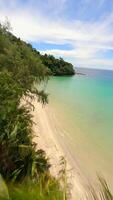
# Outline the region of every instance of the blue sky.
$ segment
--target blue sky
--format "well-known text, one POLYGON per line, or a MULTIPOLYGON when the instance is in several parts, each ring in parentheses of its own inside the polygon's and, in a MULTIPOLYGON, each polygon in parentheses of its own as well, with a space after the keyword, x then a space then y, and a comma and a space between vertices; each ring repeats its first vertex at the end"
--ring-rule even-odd
POLYGON ((42 54, 46 53, 55 55, 57 57, 62 57, 76 66, 81 67, 101 68, 108 69, 113 69, 113 0, 0 0, 0 20, 4 21, 6 17, 8 18, 11 23, 12 28, 12 32, 17 36, 26 41, 32 44, 36 49, 41 51, 42 54))

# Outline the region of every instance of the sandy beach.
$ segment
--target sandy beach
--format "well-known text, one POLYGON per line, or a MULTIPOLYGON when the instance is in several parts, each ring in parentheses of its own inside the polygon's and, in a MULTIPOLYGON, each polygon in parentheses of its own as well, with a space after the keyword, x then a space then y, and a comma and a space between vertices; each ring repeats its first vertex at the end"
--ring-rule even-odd
POLYGON ((86 188, 88 184, 88 181, 82 172, 82 171, 79 167, 76 161, 72 156, 68 149, 68 142, 61 128, 57 123, 57 119, 55 118, 55 114, 52 109, 49 105, 43 106, 40 104, 35 100, 33 100, 32 104, 34 105, 34 109, 32 112, 34 124, 33 126, 34 136, 34 140, 37 144, 37 148, 40 148, 44 150, 49 158, 51 166, 51 170, 50 168, 52 174, 57 177, 58 173, 60 169, 60 165, 59 164, 61 156, 64 156, 66 160, 67 164, 67 171, 68 181, 70 185, 71 183, 71 200, 75 200, 77 197, 77 200, 81 199, 85 199, 86 192, 86 188))

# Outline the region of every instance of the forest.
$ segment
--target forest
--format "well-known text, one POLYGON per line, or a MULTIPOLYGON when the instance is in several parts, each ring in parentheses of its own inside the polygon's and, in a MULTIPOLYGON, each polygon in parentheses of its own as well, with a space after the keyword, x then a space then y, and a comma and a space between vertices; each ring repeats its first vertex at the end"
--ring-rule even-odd
MULTIPOLYGON (((0 192, 0 200, 66 200, 69 194, 69 190, 67 182, 66 162, 64 158, 61 158, 61 170, 57 179, 50 174, 50 168, 51 166, 45 152, 41 149, 37 149, 36 145, 33 141, 33 132, 32 128, 33 122, 30 112, 33 108, 32 101, 27 101, 27 98, 31 99, 36 98, 38 102, 44 104, 48 103, 48 94, 43 90, 38 90, 38 85, 47 83, 50 75, 70 75, 74 74, 73 66, 62 59, 56 59, 52 56, 48 55, 43 56, 38 52, 29 44, 26 43, 20 39, 15 37, 10 31, 10 25, 8 22, 3 25, 0 24, 0 185, 1 183, 0 192), (23 98, 26 104, 22 104, 23 98), (2 185, 4 189, 2 191, 2 185)), ((103 199, 107 199, 112 200, 113 198, 107 186, 105 181, 101 178, 101 184, 103 188, 102 193, 104 197, 103 199)), ((92 199, 97 199, 96 193, 92 190, 94 198, 92 199)))
MULTIPOLYGON (((52 199, 53 193, 57 193, 55 198, 60 199, 63 194, 60 188, 58 180, 51 176, 50 171, 49 173, 50 164, 45 152, 41 149, 37 149, 35 144, 32 139, 33 136, 32 131, 32 117, 30 112, 33 107, 32 103, 27 101, 25 105, 20 102, 28 96, 31 100, 35 96, 40 103, 45 104, 48 102, 48 95, 42 90, 38 90, 37 87, 40 83, 46 83, 51 73, 49 69, 42 62, 39 55, 27 44, 14 36, 10 32, 10 26, 8 22, 5 24, 0 26, 0 173, 2 177, 8 185, 11 199, 18 197, 12 197, 16 193, 16 188, 21 188, 21 192, 27 189, 29 194, 29 190, 31 190, 31 184, 34 190, 39 190, 40 192, 38 199, 42 199, 46 198, 52 199), (44 188, 41 190, 40 187, 44 188)), ((28 199, 28 196, 25 198, 23 193, 23 199, 28 199)), ((37 195, 36 191, 34 195, 37 195)), ((19 196, 18 199, 22 199, 19 196)))

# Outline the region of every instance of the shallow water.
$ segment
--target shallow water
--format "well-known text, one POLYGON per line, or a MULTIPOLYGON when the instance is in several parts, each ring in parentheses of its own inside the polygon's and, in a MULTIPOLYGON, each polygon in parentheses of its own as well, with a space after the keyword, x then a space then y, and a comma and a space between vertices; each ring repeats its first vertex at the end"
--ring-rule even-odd
POLYGON ((55 111, 56 116, 63 129, 69 140, 71 152, 72 152, 73 156, 77 156, 79 162, 81 166, 84 170, 87 176, 91 176, 95 177, 96 173, 103 175, 107 180, 108 184, 113 188, 113 71, 90 70, 86 69, 81 69, 79 70, 87 75, 81 76, 76 75, 72 77, 54 77, 50 80, 48 85, 47 90, 50 94, 49 99, 52 106, 55 111))

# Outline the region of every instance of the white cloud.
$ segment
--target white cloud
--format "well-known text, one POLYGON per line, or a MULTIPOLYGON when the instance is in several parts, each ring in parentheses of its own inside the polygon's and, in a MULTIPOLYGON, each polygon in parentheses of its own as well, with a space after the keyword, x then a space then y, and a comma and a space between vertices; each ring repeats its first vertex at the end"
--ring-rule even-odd
MULTIPOLYGON (((51 19, 42 12, 37 8, 37 13, 34 14, 34 10, 32 10, 29 6, 23 10, 15 6, 16 1, 12 0, 10 2, 11 3, 9 8, 4 6, 4 2, 8 2, 7 0, 0 0, 0 19, 3 20, 6 15, 9 19, 13 28, 13 33, 24 40, 31 42, 40 42, 42 41, 47 43, 60 44, 68 44, 72 46, 72 50, 61 50, 57 49, 49 50, 44 51, 43 53, 55 54, 53 55, 67 57, 69 60, 71 57, 73 62, 77 60, 77 62, 85 65, 89 65, 89 59, 92 63, 93 61, 92 65, 98 65, 105 63, 105 65, 113 66, 112 60, 106 59, 108 60, 98 59, 99 54, 104 52, 108 50, 113 50, 113 14, 110 14, 97 22, 86 22, 77 20, 70 22, 62 20, 57 20, 51 19)), ((55 7, 58 9, 60 1, 63 8, 67 0, 47 0, 49 8, 55 7)))
POLYGON ((79 66, 89 68, 98 68, 98 65, 100 69, 108 69, 113 70, 113 59, 109 60, 110 59, 104 59, 94 58, 96 59, 90 58, 92 59, 83 59, 85 60, 81 59, 81 60, 76 59, 75 66, 79 66))
POLYGON ((88 58, 93 57, 91 56, 95 53, 95 49, 94 51, 93 48, 91 53, 91 49, 86 48, 82 47, 84 48, 79 48, 72 50, 61 50, 57 49, 49 50, 41 51, 42 54, 46 54, 44 53, 48 54, 52 54, 56 56, 60 56, 59 57, 61 56, 66 57, 71 57, 75 58, 73 57, 78 58, 88 58))
POLYGON ((55 55, 57 57, 63 57, 68 61, 73 62, 74 66, 83 67, 96 68, 100 67, 98 68, 107 69, 113 69, 113 59, 97 58, 99 57, 94 56, 93 51, 91 55, 91 50, 86 48, 86 49, 69 50, 65 51, 67 50, 58 50, 58 49, 42 51, 40 52, 43 54, 47 53, 48 54, 55 55))

